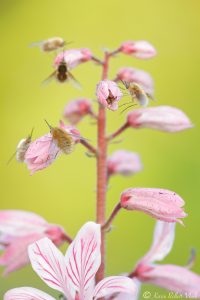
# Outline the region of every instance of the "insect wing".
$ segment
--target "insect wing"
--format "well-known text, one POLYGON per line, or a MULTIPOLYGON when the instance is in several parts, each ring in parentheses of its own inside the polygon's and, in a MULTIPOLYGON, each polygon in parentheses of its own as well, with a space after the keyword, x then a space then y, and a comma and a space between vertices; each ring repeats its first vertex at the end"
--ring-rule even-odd
POLYGON ((42 80, 42 85, 46 85, 47 84, 51 81, 56 78, 56 76, 57 70, 56 70, 51 74, 43 81, 42 80))
POLYGON ((68 72, 68 76, 69 78, 72 82, 74 86, 78 89, 82 89, 82 87, 79 81, 77 80, 76 79, 71 73, 72 72, 68 72))

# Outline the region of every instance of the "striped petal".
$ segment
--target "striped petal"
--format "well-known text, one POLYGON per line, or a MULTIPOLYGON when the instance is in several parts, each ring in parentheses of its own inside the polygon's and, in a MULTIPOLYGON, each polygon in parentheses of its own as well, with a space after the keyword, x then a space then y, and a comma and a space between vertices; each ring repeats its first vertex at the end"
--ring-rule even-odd
POLYGON ((81 228, 76 237, 74 241, 70 245, 66 254, 66 258, 67 272, 71 282, 75 290, 79 296, 79 300, 84 299, 90 292, 94 282, 95 275, 100 265, 101 260, 100 247, 101 238, 100 225, 93 222, 88 222, 81 228))
POLYGON ((16 288, 8 291, 4 296, 3 300, 54 300, 56 299, 47 294, 37 289, 28 287, 22 287, 20 288, 16 288))
POLYGON ((31 261, 32 266, 34 270, 45 283, 52 288, 57 290, 64 294, 65 296, 70 298, 69 294, 67 274, 66 269, 65 259, 61 252, 57 248, 48 238, 44 238, 29 246, 29 257, 31 261))
POLYGON ((141 261, 141 262, 150 263, 157 261, 161 261, 162 260, 168 255, 172 248, 175 236, 175 223, 171 223, 159 221, 158 220, 155 227, 153 243, 150 250, 149 251, 141 261))
POLYGON ((137 288, 135 283, 134 282, 134 281, 127 277, 123 276, 110 276, 112 277, 108 277, 99 282, 95 288, 92 299, 96 300, 96 299, 118 293, 122 293, 131 294, 133 298, 135 296, 137 292, 137 288))
POLYGON ((135 278, 133 280, 136 285, 137 290, 135 294, 136 295, 133 295, 125 293, 120 293, 114 298, 111 296, 112 297, 107 300, 139 300, 139 296, 141 288, 141 284, 140 281, 135 278))

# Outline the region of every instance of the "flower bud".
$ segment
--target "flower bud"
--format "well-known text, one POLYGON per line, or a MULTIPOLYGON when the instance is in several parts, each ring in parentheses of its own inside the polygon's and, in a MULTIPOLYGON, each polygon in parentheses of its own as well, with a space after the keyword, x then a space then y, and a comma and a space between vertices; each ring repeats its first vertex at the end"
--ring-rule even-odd
POLYGON ((108 175, 120 174, 125 176, 129 176, 141 171, 142 169, 142 164, 140 158, 140 157, 137 153, 131 152, 124 150, 120 150, 116 151, 108 158, 107 163, 108 175))
POLYGON ((55 67, 59 66, 62 61, 64 60, 66 63, 69 69, 71 69, 75 67, 81 63, 86 62, 92 59, 92 54, 90 50, 86 48, 81 48, 79 49, 73 49, 67 50, 62 52, 57 55, 54 61, 54 65, 55 67))
POLYGON ((108 80, 103 80, 105 81, 100 81, 98 85, 97 84, 96 94, 98 98, 99 104, 100 102, 103 106, 108 108, 109 109, 114 111, 118 109, 118 103, 122 96, 122 93, 117 85, 114 81, 108 80))
POLYGON ((157 54, 156 50, 149 42, 141 40, 142 41, 129 41, 122 43, 121 48, 120 46, 120 51, 126 54, 135 56, 136 58, 143 59, 148 59, 153 57, 157 54))
POLYGON ((185 114, 185 113, 178 109, 174 107, 166 106, 156 106, 158 107, 143 108, 135 110, 130 112, 127 117, 127 121, 130 126, 134 128, 147 128, 154 129, 162 131, 173 132, 181 131, 192 127, 191 121, 189 119, 185 114))
POLYGON ((87 99, 82 98, 80 99, 74 100, 68 103, 65 107, 63 116, 72 124, 76 124, 85 116, 91 113, 92 112, 92 108, 91 101, 87 99))
POLYGON ((152 98, 153 97, 154 89, 154 85, 153 80, 150 74, 142 70, 137 69, 129 67, 125 67, 120 69, 119 69, 118 73, 117 71, 116 79, 119 80, 127 82, 134 82, 140 85, 144 89, 145 93, 149 94, 152 98))
POLYGON ((178 222, 183 225, 183 222, 178 218, 183 218, 187 216, 187 215, 183 210, 182 206, 185 204, 182 198, 174 192, 167 190, 152 188, 129 188, 122 193, 120 201, 122 207, 128 210, 135 210, 142 211, 147 214, 159 220, 167 222, 178 222))

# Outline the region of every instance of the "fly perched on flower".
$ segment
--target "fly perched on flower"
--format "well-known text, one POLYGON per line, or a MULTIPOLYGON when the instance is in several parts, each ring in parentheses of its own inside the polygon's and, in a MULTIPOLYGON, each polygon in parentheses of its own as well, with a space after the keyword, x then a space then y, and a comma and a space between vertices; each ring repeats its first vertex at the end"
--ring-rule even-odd
POLYGON ((50 132, 54 141, 55 141, 59 149, 65 154, 69 154, 73 152, 75 144, 75 139, 82 140, 87 140, 83 138, 76 134, 67 132, 64 128, 56 127, 52 127, 45 119, 45 121, 50 129, 50 132))
POLYGON ((123 112, 127 109, 137 104, 138 104, 141 106, 147 106, 149 102, 149 98, 153 99, 152 98, 149 94, 145 92, 143 88, 138 84, 134 82, 121 81, 130 95, 132 100, 132 102, 127 102, 129 103, 122 104, 122 106, 131 103, 131 105, 125 108, 122 112, 123 112))
POLYGON ((59 37, 51 37, 53 38, 49 38, 49 39, 37 42, 33 42, 30 46, 31 47, 36 47, 34 46, 40 47, 41 50, 45 52, 49 52, 54 51, 65 46, 66 44, 70 44, 68 43, 66 43, 63 38, 59 37))
POLYGON ((24 162, 26 152, 28 149, 28 148, 31 143, 32 140, 33 128, 31 132, 26 138, 21 139, 17 146, 16 150, 9 160, 8 160, 7 164, 9 164, 12 160, 15 156, 16 158, 16 160, 21 163, 24 162))

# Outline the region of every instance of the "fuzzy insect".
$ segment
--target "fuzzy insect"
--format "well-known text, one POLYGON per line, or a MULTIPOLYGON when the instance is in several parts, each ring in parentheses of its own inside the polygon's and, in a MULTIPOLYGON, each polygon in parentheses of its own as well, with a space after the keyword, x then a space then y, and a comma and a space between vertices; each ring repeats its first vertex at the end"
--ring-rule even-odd
POLYGON ((142 106, 147 106, 149 102, 149 98, 151 98, 151 96, 144 91, 142 87, 138 84, 134 82, 132 82, 122 81, 122 82, 126 89, 129 93, 132 99, 132 102, 126 103, 121 106, 131 103, 133 104, 127 107, 127 108, 123 110, 123 112, 127 109, 137 104, 141 105, 142 106))
POLYGON ((71 73, 69 70, 68 66, 65 60, 63 59, 57 67, 56 70, 43 82, 47 82, 52 79, 56 79, 58 82, 63 83, 68 82, 66 81, 72 80, 74 84, 78 87, 80 87, 80 84, 76 79, 71 73))
POLYGON ((50 129, 50 132, 54 141, 55 141, 58 147, 64 154, 68 154, 72 153, 75 147, 75 140, 73 137, 77 138, 80 140, 87 140, 82 137, 78 135, 71 133, 66 132, 64 129, 57 127, 53 127, 45 120, 46 123, 50 129))
POLYGON ((53 37, 39 42, 35 42, 30 45, 30 47, 34 47, 36 46, 40 47, 42 51, 47 52, 55 51, 56 50, 63 47, 67 44, 69 44, 64 41, 63 38, 59 37, 53 37))
POLYGON ((30 134, 30 135, 23 139, 21 139, 17 146, 15 153, 14 153, 8 161, 7 164, 9 164, 15 156, 16 158, 16 160, 21 163, 24 162, 25 158, 26 151, 27 151, 31 143, 32 140, 33 128, 30 134))

